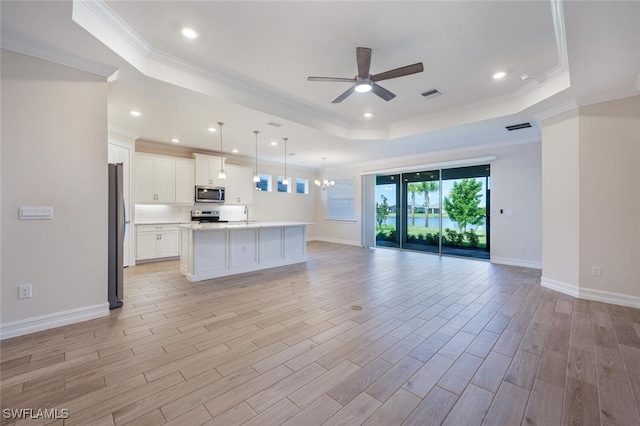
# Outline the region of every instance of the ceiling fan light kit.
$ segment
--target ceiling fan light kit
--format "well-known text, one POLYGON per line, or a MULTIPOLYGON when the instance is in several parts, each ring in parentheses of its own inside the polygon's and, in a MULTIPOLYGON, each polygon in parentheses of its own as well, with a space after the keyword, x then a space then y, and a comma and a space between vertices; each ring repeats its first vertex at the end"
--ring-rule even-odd
POLYGON ((423 71, 424 67, 422 63, 417 63, 398 68, 374 75, 370 74, 371 55, 372 49, 363 47, 356 47, 356 54, 358 73, 354 78, 322 77, 317 77, 311 76, 306 79, 309 81, 334 82, 349 82, 353 84, 352 86, 331 102, 334 103, 340 103, 354 92, 363 93, 371 91, 385 101, 389 101, 397 96, 396 95, 380 86, 376 82, 415 74, 423 71))

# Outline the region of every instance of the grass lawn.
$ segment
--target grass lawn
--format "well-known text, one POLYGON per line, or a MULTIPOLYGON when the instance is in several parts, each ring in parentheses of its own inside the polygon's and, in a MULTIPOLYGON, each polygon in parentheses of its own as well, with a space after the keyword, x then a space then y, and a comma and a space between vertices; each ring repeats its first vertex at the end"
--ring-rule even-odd
MULTIPOLYGON (((407 232, 408 242, 419 244, 437 244, 439 228, 433 227, 413 226, 408 226, 407 232)), ((390 234, 395 232, 395 226, 388 225, 381 227, 376 227, 376 238, 380 240, 390 240, 395 239, 390 234)), ((486 231, 482 230, 475 231, 479 239, 478 248, 486 248, 486 231)), ((454 245, 464 247, 470 247, 470 243, 466 237, 461 244, 452 244, 454 245)), ((444 233, 445 237, 447 236, 446 230, 444 233)), ((417 213, 415 217, 419 217, 417 213)), ((444 240, 443 244, 447 244, 444 240)), ((436 215, 432 217, 439 217, 436 215)))

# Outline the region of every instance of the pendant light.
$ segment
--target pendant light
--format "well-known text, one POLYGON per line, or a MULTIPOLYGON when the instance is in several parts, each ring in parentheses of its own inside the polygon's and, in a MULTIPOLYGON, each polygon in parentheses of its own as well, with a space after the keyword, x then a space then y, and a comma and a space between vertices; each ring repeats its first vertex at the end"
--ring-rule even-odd
POLYGON ((222 134, 222 126, 225 124, 222 122, 218 122, 217 124, 219 125, 220 129, 220 152, 221 156, 220 157, 221 167, 220 171, 218 175, 218 179, 226 179, 226 174, 224 168, 224 160, 222 156, 223 151, 222 134))
POLYGON ((284 161, 284 170, 285 168, 284 177, 282 183, 284 185, 289 185, 289 181, 287 175, 287 142, 288 138, 283 138, 284 144, 284 150, 285 154, 284 161))
POLYGON ((255 174, 253 177, 253 182, 256 183, 260 182, 260 177, 258 171, 258 137, 259 131, 255 130, 253 132, 255 135, 255 174))
POLYGON ((326 190, 327 188, 335 186, 335 181, 330 181, 325 178, 326 166, 326 157, 323 157, 323 170, 322 181, 316 179, 314 182, 315 186, 319 187, 323 190, 326 190))

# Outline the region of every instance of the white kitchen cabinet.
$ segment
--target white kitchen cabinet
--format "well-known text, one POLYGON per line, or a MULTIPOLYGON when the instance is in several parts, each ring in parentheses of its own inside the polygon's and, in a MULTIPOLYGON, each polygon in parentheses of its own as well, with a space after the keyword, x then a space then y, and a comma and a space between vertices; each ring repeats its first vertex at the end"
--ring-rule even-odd
POLYGON ((175 203, 175 160, 165 157, 142 154, 136 154, 135 167, 135 199, 137 203, 175 203))
POLYGON ((195 170, 196 168, 195 177, 195 184, 199 185, 219 187, 225 187, 226 180, 218 179, 218 174, 221 168, 221 160, 224 164, 225 159, 220 157, 201 154, 193 154, 195 159, 195 170))
POLYGON ((190 204, 194 203, 195 185, 195 164, 193 160, 185 159, 177 159, 175 163, 175 202, 180 204, 190 204))
POLYGON ((179 242, 179 232, 177 224, 163 225, 137 225, 137 252, 136 260, 147 260, 165 258, 178 256, 180 251, 179 242))
POLYGON ((227 165, 225 169, 227 176, 225 187, 225 205, 245 205, 253 203, 253 195, 255 191, 255 184, 252 180, 253 176, 253 170, 248 168, 234 165, 227 165))

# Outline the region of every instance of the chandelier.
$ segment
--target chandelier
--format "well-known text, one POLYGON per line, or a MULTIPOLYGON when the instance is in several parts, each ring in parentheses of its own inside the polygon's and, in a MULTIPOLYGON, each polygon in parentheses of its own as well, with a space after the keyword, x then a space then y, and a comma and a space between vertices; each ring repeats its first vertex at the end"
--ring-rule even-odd
POLYGON ((331 187, 335 186, 335 181, 332 180, 330 181, 325 178, 326 166, 326 157, 323 157, 323 170, 322 181, 316 179, 314 182, 315 186, 319 187, 323 190, 325 190, 331 187))

